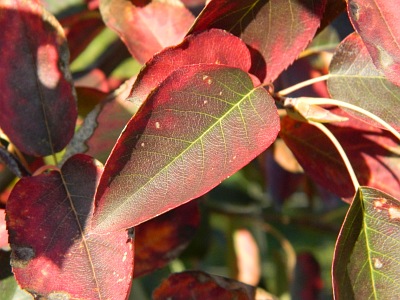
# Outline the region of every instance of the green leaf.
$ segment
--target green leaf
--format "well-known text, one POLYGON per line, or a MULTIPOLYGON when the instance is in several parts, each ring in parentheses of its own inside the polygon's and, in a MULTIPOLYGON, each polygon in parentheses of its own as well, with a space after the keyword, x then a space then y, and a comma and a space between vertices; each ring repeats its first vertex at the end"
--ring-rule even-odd
POLYGON ((387 194, 375 189, 367 187, 360 187, 351 205, 341 230, 336 246, 333 264, 333 279, 335 299, 396 299, 400 292, 400 254, 398 245, 400 236, 400 201, 387 194))
MULTIPOLYGON (((363 42, 357 33, 353 33, 344 40, 339 46, 335 53, 330 66, 330 76, 328 80, 328 88, 332 98, 344 101, 360 107, 380 117, 398 130, 400 129, 400 88, 391 82, 379 71, 375 67, 363 42)), ((364 116, 348 111, 349 113, 366 122, 377 127, 382 127, 364 116)))
POLYGON ((243 167, 268 147, 275 139, 279 130, 279 120, 273 99, 262 86, 254 88, 251 78, 247 73, 239 69, 218 65, 199 64, 183 67, 175 71, 153 91, 134 117, 130 121, 121 135, 106 164, 96 195, 96 206, 93 222, 94 230, 98 232, 114 231, 134 226, 200 196, 243 167))

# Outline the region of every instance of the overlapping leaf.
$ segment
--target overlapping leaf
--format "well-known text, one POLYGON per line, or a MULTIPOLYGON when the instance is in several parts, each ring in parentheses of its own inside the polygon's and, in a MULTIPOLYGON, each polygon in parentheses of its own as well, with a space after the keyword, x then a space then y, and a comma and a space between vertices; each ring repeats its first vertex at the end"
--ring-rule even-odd
POLYGON ((126 231, 121 231, 108 235, 93 235, 89 230, 89 225, 93 208, 93 199, 101 169, 90 157, 81 154, 73 157, 64 164, 60 172, 53 171, 33 177, 26 177, 20 180, 14 188, 7 204, 7 227, 9 232, 12 251, 12 257, 11 261, 14 273, 19 284, 30 293, 48 298, 101 299, 124 299, 129 291, 133 269, 133 243, 127 239, 126 231))
POLYGON ((153 293, 153 300, 170 299, 180 300, 195 299, 226 299, 248 300, 255 299, 255 288, 240 282, 219 276, 207 274, 207 273, 199 271, 189 271, 181 273, 173 274, 166 279, 161 284, 153 293))
POLYGON ((100 10, 104 20, 108 26, 117 32, 128 48, 131 53, 140 63, 144 63, 156 53, 160 51, 165 47, 180 43, 184 37, 194 20, 194 16, 190 12, 180 1, 145 1, 105 0, 100 0, 100 10))
POLYGON ((396 299, 400 292, 400 255, 398 249, 398 244, 400 228, 400 202, 391 196, 373 188, 361 187, 352 203, 340 232, 336 246, 333 265, 333 279, 335 299, 396 299))
POLYGON ((200 222, 200 215, 197 201, 192 201, 188 203, 148 221, 141 224, 135 227, 135 263, 134 278, 151 272, 166 265, 166 264, 180 255, 193 237, 200 222))
MULTIPOLYGON (((347 154, 361 184, 371 186, 382 190, 397 197, 400 197, 400 159, 398 142, 390 133, 350 117, 350 121, 337 123, 333 125, 327 125, 339 141, 347 154)), ((350 201, 355 193, 346 168, 336 149, 326 136, 318 129, 311 125, 293 120, 285 117, 282 121, 281 137, 292 151, 305 171, 318 183, 328 190, 350 201)), ((340 110, 336 109, 334 113, 341 114, 340 110)))
POLYGON ((0 75, 2 79, 0 86, 2 92, 0 98, 0 126, 14 144, 25 153, 44 156, 61 150, 69 141, 73 134, 77 114, 71 79, 67 66, 69 62, 67 44, 61 27, 53 16, 48 13, 34 1, 7 0, 0 3, 0 25, 2 29, 0 35, 0 44, 8 46, 3 48, 0 58, 0 75))
POLYGON ((176 46, 168 48, 153 57, 142 70, 132 88, 129 100, 133 102, 137 108, 142 104, 151 91, 169 75, 174 71, 183 66, 204 63, 226 65, 239 68, 246 72, 250 71, 251 63, 250 53, 246 45, 238 38, 222 30, 213 29, 199 34, 194 34, 186 37, 182 43, 176 46))
MULTIPOLYGON (((333 98, 351 103, 375 114, 389 123, 398 130, 400 130, 400 88, 386 79, 384 75, 376 69, 360 37, 357 33, 353 33, 344 40, 339 46, 335 53, 330 66, 330 76, 328 80, 328 89, 333 98)), ((348 112, 371 124, 376 124, 376 123, 359 114, 355 115, 354 112, 348 112)))
POLYGON ((376 0, 348 0, 348 10, 351 21, 356 30, 360 35, 375 65, 380 71, 384 73, 388 80, 389 80, 400 87, 400 21, 397 14, 398 8, 398 2, 394 1, 376 0))
POLYGON ((289 66, 314 36, 322 17, 326 0, 292 0, 287 2, 278 0, 245 0, 241 1, 231 0, 212 0, 205 8, 199 16, 190 31, 191 33, 205 30, 211 28, 217 28, 224 29, 243 39, 252 51, 252 66, 251 73, 255 74, 261 81, 268 82, 275 80, 280 73, 289 66))
POLYGON ((250 77, 239 69, 224 66, 199 64, 181 68, 171 74, 150 96, 122 133, 107 163, 96 194, 96 208, 94 216, 94 230, 98 232, 112 231, 131 227, 198 197, 218 185, 221 181, 241 168, 264 150, 275 140, 279 127, 279 121, 273 99, 262 87, 254 88, 250 77))

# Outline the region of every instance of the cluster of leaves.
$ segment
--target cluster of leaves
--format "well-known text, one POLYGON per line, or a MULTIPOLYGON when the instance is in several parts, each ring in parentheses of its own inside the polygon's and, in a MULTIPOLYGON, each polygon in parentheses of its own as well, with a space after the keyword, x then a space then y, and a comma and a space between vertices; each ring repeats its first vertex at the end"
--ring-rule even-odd
MULTIPOLYGON (((349 0, 345 2, 333 0, 230 0, 192 1, 88 0, 73 7, 74 1, 5 0, 0 5, 1 13, 0 100, 0 190, 4 208, 0 210, 0 247, 11 247, 11 256, 1 250, 0 264, 11 262, 12 271, 19 285, 34 296, 52 299, 127 299, 133 279, 156 270, 180 255, 193 236, 201 221, 197 198, 205 194, 255 159, 272 153, 265 150, 271 146, 281 157, 286 145, 291 151, 280 164, 277 154, 272 157, 273 162, 291 170, 283 177, 278 176, 277 167, 267 169, 271 194, 279 202, 298 188, 297 176, 300 169, 322 187, 351 203, 336 244, 332 270, 334 296, 339 299, 386 299, 398 294, 399 255, 396 250, 400 209, 400 176, 398 99, 400 95, 400 27, 394 14, 396 1, 349 0), (334 53, 328 69, 316 41, 308 46, 318 33, 346 10, 356 31, 340 42, 334 53), (71 74, 70 70, 106 25, 119 35, 85 71, 71 74), (142 67, 137 76, 121 79, 112 75, 124 59, 133 59, 142 67), (312 83, 327 79, 327 88, 322 82, 300 92, 288 87, 288 77, 312 83), (307 54, 323 65, 319 68, 307 58, 307 54), (296 167, 287 167, 289 159, 296 167)), ((205 296, 209 299, 253 299, 258 281, 237 275, 237 281, 197 271, 172 274, 152 293, 155 299, 187 299, 205 296)), ((254 251, 253 241, 246 231, 239 231, 236 238, 254 251)), ((314 265, 314 259, 300 254, 298 264, 314 265)), ((6 270, 0 277, 0 288, 12 295, 3 278, 7 278, 6 270)), ((302 297, 315 297, 311 291, 320 288, 315 281, 302 297)), ((247 262, 238 260, 238 269, 247 262)))

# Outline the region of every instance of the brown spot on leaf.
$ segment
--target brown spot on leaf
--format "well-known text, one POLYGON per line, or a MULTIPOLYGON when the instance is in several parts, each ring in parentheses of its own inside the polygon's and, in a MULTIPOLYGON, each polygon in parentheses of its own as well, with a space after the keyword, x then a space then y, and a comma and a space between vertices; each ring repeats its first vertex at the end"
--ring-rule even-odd
POLYGON ((359 17, 359 5, 357 3, 353 2, 352 1, 349 5, 349 9, 351 16, 355 19, 353 20, 358 21, 359 17))

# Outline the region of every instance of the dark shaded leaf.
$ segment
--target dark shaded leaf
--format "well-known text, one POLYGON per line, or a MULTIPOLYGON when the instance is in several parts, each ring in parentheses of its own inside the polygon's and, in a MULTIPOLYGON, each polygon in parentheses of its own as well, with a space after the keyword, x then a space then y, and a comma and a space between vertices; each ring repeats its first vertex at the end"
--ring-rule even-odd
POLYGON ((202 195, 248 163, 263 151, 274 141, 279 130, 279 120, 273 99, 263 87, 254 88, 250 76, 241 70, 224 66, 199 64, 181 68, 171 74, 158 88, 154 90, 139 111, 130 121, 121 135, 108 160, 96 196, 96 210, 94 216, 94 230, 101 232, 128 228, 139 224, 202 195))
POLYGON ((333 264, 333 282, 335 299, 396 299, 400 292, 400 255, 398 249, 398 243, 400 228, 400 201, 378 190, 367 187, 360 187, 351 205, 339 235, 336 246, 333 264))
POLYGON ((31 175, 30 174, 30 172, 21 164, 22 163, 18 160, 19 159, 9 152, 7 150, 4 146, 0 144, 0 161, 4 163, 17 177, 22 177, 31 175))
POLYGON ((322 20, 321 21, 321 25, 317 32, 319 32, 327 26, 337 17, 343 12, 345 12, 346 8, 346 1, 344 0, 327 0, 325 11, 324 11, 322 20))
POLYGON ((76 105, 68 65, 69 61, 67 44, 61 27, 55 18, 34 1, 14 0, 0 3, 0 25, 2 29, 0 35, 0 44, 9 46, 3 48, 0 58, 0 77, 4 79, 0 84, 1 93, 0 100, 0 126, 14 144, 22 151, 28 154, 42 156, 57 152, 63 149, 73 135, 77 113, 76 105))
POLYGON ((197 32, 212 28, 224 29, 239 37, 250 47, 252 54, 252 65, 251 72, 264 82, 270 82, 276 79, 279 74, 291 64, 314 36, 320 23, 325 5, 326 0, 295 0, 288 2, 277 0, 245 0, 241 1, 231 0, 213 0, 203 10, 192 27, 190 33, 197 32))
POLYGON ((217 64, 230 66, 239 68, 246 72, 250 71, 251 63, 250 52, 244 43, 238 38, 222 30, 213 29, 199 34, 194 34, 186 37, 182 43, 176 46, 168 48, 157 54, 147 63, 140 73, 132 88, 129 100, 134 102, 135 106, 139 107, 154 88, 159 84, 174 71, 184 66, 202 63, 209 64, 217 64))
POLYGON ((164 266, 169 262, 179 256, 193 237, 200 222, 200 215, 197 201, 192 201, 168 212, 135 227, 135 264, 134 277, 142 276, 164 266))
MULTIPOLYGON (((400 88, 386 79, 384 75, 378 71, 372 62, 369 54, 360 37, 357 33, 353 33, 346 38, 339 46, 335 53, 330 66, 330 76, 328 80, 328 88, 332 98, 348 102, 375 114, 389 123, 398 130, 400 130, 400 88)), ((376 122, 359 114, 350 111, 348 112, 370 124, 380 127, 376 122)))
POLYGON ((229 300, 233 299, 242 300, 251 300, 255 299, 255 288, 238 281, 214 275, 212 275, 199 271, 189 271, 181 273, 173 274, 166 279, 161 284, 153 293, 153 300, 172 299, 176 300, 201 299, 208 299, 229 300))
POLYGON ((385 74, 386 78, 400 87, 400 21, 397 14, 398 8, 398 1, 374 0, 348 0, 348 11, 350 19, 357 32, 359 33, 375 65, 381 72, 385 74))
POLYGON ((100 3, 100 11, 107 26, 116 31, 131 53, 140 63, 144 63, 156 53, 160 51, 164 48, 181 42, 194 20, 194 17, 187 8, 177 1, 137 1, 113 0, 102 0, 100 3))
POLYGON ((125 100, 129 93, 132 84, 135 78, 132 78, 125 83, 109 97, 103 99, 101 103, 96 106, 85 118, 84 122, 67 147, 64 159, 78 153, 85 153, 93 157, 104 163, 108 157, 122 130, 131 117, 136 111, 132 103, 125 100))
MULTIPOLYGON (((380 189, 397 197, 400 196, 400 152, 398 142, 390 133, 353 118, 347 115, 350 119, 346 121, 327 126, 337 138, 347 154, 359 181, 362 185, 366 185, 380 189)), ((319 184, 328 190, 350 201, 355 192, 346 168, 341 158, 331 142, 320 130, 311 125, 293 120, 287 117, 282 119, 282 125, 281 136, 292 151, 306 172, 310 176, 319 184)), ((337 108, 333 113, 346 116, 337 108)))
POLYGON ((36 176, 21 179, 14 188, 7 204, 7 227, 9 232, 12 251, 11 263, 13 267, 13 271, 19 284, 30 293, 48 298, 111 299, 125 299, 129 291, 133 269, 133 243, 127 240, 126 231, 121 231, 104 235, 94 235, 88 230, 93 207, 93 197, 102 168, 91 158, 83 154, 72 157, 64 164, 60 172, 53 171, 36 176))

